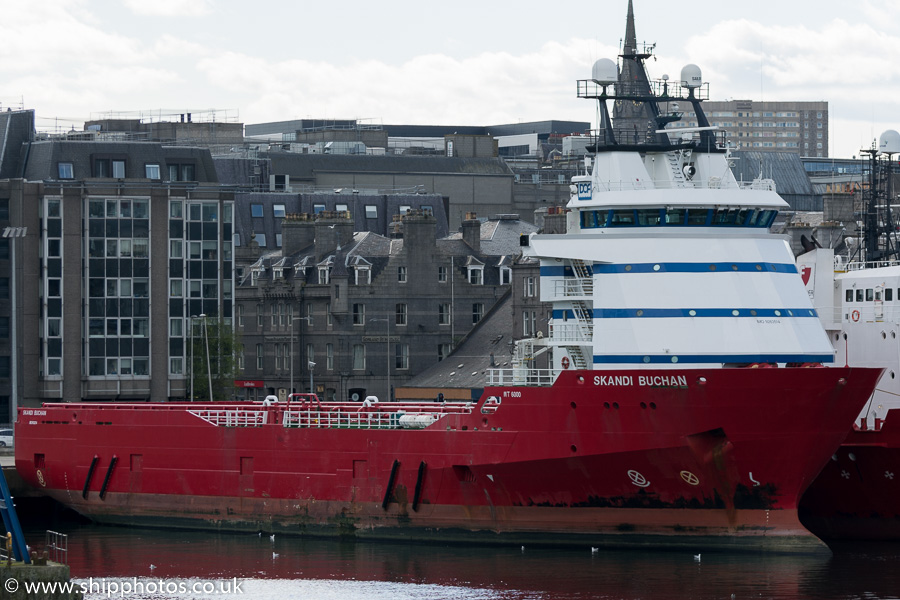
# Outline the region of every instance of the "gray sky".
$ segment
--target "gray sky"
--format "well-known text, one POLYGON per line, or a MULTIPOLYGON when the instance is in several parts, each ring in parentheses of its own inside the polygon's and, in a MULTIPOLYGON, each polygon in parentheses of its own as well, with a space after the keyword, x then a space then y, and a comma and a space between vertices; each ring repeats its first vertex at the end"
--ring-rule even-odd
MULTIPOLYGON (((382 123, 482 125, 553 119, 592 121, 595 112, 591 103, 575 98, 575 80, 588 78, 594 59, 615 58, 624 33, 627 0, 603 0, 558 4, 528 0, 505 2, 459 0, 441 3, 408 0, 287 2, 219 0, 36 0, 3 5, 0 22, 0 104, 36 109, 39 127, 81 128, 83 120, 109 112, 175 113, 219 109, 245 123, 305 118, 360 118, 382 123)), ((638 41, 656 42, 658 60, 649 62, 650 77, 677 76, 685 63, 700 65, 712 99, 791 100, 828 100, 831 114, 831 154, 840 157, 855 155, 886 129, 900 129, 900 0, 859 0, 855 3, 821 0, 815 3, 784 0, 664 2, 660 0, 634 0, 638 41)))

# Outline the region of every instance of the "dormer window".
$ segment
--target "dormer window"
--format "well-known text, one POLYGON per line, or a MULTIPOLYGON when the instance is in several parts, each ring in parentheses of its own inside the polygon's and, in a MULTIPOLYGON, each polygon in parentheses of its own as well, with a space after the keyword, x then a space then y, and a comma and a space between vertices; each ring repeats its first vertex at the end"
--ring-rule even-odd
POLYGON ((504 267, 506 266, 500 268, 500 285, 509 285, 511 282, 511 276, 512 272, 510 267, 504 267))
POLYGON ((329 284, 330 280, 330 267, 318 267, 318 284, 323 285, 329 284))
POLYGON ((356 267, 355 272, 355 281, 356 285, 366 285, 371 284, 371 270, 369 266, 363 266, 361 265, 356 267))
POLYGON ((265 270, 261 268, 257 267, 251 269, 251 285, 256 286, 259 278, 265 270))
POLYGON ((276 279, 283 278, 283 271, 284 271, 283 267, 278 266, 280 267, 273 267, 273 279, 276 279))
POLYGON ((468 280, 470 284, 477 285, 483 285, 484 281, 484 265, 470 265, 468 268, 468 280))

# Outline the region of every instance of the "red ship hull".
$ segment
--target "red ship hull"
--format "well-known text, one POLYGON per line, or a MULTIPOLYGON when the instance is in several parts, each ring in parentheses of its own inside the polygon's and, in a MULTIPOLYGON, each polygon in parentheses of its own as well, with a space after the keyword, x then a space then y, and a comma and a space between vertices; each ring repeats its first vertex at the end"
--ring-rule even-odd
POLYGON ((873 390, 881 369, 830 368, 826 369, 717 369, 706 371, 567 371, 550 387, 487 388, 477 404, 405 404, 406 416, 395 412, 400 405, 385 402, 370 408, 344 404, 262 405, 162 404, 122 405, 58 404, 20 411, 16 434, 16 467, 24 479, 75 510, 99 522, 144 525, 427 540, 740 549, 800 552, 825 548, 796 517, 799 498, 847 434, 847 428, 873 390), (430 425, 415 429, 400 429, 401 419, 429 414, 430 425))
POLYGON ((801 521, 820 538, 830 541, 872 540, 893 541, 900 540, 900 410, 889 410, 884 421, 874 430, 854 429, 803 496, 800 505, 801 521))

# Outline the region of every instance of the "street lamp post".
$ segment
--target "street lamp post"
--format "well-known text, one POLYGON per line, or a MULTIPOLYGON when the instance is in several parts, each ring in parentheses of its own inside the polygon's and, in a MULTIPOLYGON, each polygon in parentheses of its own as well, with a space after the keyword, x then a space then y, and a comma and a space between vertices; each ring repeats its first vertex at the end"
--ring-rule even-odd
POLYGON ((386 321, 386 334, 387 332, 386 341, 386 363, 387 370, 386 374, 387 388, 386 401, 391 401, 391 373, 390 364, 391 360, 390 353, 390 318, 389 316, 383 319, 381 318, 370 319, 371 322, 380 321, 386 321))
POLYGON ((208 381, 209 395, 210 402, 213 402, 213 397, 211 379, 211 368, 209 350, 208 338, 208 334, 207 315, 205 314, 198 315, 203 319, 205 341, 206 357, 208 377, 208 381))
MULTIPOLYGON (((304 317, 292 317, 291 322, 291 346, 290 369, 290 388, 288 394, 288 398, 293 393, 294 373, 294 363, 295 359, 294 348, 295 339, 294 326, 294 322, 298 320, 305 320, 309 326, 311 323, 311 316, 306 316, 304 317)), ((312 394, 312 386, 310 391, 312 394)))
POLYGON ((194 362, 194 353, 193 349, 194 345, 194 333, 193 320, 198 317, 195 315, 191 315, 189 319, 190 329, 190 370, 191 374, 190 389, 190 400, 194 402, 194 371, 195 367, 194 362))

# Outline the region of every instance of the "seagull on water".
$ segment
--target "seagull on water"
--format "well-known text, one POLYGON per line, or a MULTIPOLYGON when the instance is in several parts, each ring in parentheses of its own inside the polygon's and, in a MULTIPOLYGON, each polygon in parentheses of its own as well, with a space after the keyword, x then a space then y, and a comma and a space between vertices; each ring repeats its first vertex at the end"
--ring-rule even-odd
POLYGON ((275 559, 277 559, 279 556, 279 554, 274 552, 272 554, 272 558, 275 559))
POLYGON ((697 555, 693 555, 694 559, 696 562, 700 562, 701 560, 701 554, 695 554, 697 555))
POLYGON ((591 547, 591 551, 593 555, 594 554, 598 553, 598 550, 600 550, 596 547, 591 547))
POLYGON ((275 535, 273 534, 269 536, 270 541, 274 543, 275 539, 275 535))
POLYGON ((153 570, 157 568, 155 565, 151 564, 150 565, 150 570, 153 570))

